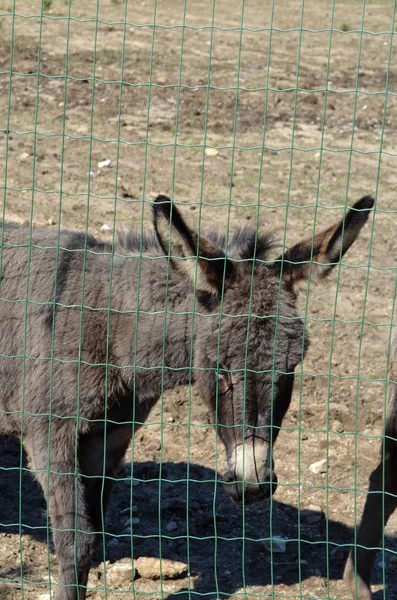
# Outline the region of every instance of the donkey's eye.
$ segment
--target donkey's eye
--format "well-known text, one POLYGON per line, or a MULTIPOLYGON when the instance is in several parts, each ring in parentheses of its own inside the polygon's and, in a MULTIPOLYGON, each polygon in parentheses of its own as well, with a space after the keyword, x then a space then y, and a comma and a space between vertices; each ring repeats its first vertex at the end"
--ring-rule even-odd
POLYGON ((218 380, 218 392, 221 396, 225 394, 232 389, 233 385, 232 378, 230 372, 225 369, 222 365, 219 365, 219 370, 217 374, 218 380))

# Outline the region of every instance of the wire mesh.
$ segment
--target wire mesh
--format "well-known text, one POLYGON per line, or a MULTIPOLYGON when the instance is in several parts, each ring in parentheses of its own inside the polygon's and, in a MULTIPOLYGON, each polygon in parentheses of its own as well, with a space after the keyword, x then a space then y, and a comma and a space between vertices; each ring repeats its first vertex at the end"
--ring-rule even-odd
MULTIPOLYGON (((0 440, 0 494, 4 499, 0 514, 0 596, 30 600, 42 593, 61 594, 69 584, 59 580, 58 560, 52 549, 53 532, 73 534, 73 579, 99 598, 188 597, 350 598, 340 577, 349 551, 358 547, 356 529, 366 497, 368 477, 378 461, 386 410, 396 285, 394 176, 396 151, 397 93, 394 68, 395 0, 320 3, 306 0, 282 1, 166 0, 98 0, 85 4, 64 0, 11 0, 0 5, 0 181, 3 222, 21 224, 26 236, 9 240, 6 226, 1 229, 0 270, 7 276, 8 256, 28 253, 20 287, 0 287, 0 367, 5 397, 0 402, 0 424, 6 434, 0 440), (277 346, 284 316, 283 262, 273 312, 264 297, 261 312, 257 313, 257 271, 301 239, 310 241, 308 282, 299 295, 297 316, 305 323, 292 401, 273 450, 279 490, 266 503, 233 505, 221 485, 225 450, 218 434, 229 428, 218 420, 223 371, 243 382, 243 432, 253 424, 245 420, 252 403, 251 373, 271 375, 266 398, 255 398, 259 406, 270 398, 268 428, 273 431, 280 374, 277 346), (200 247, 196 246, 193 283, 175 291, 175 272, 180 268, 170 245, 164 281, 156 280, 161 253, 146 236, 151 229, 153 203, 159 192, 168 194, 190 227, 204 240, 210 230, 225 237, 225 269, 217 307, 208 311, 200 296, 200 247), (365 229, 325 283, 316 281, 316 234, 340 220, 356 199, 367 194, 376 196, 376 207, 365 229), (274 256, 250 261, 245 310, 228 313, 226 259, 239 266, 249 259, 236 255, 233 232, 245 226, 254 230, 253 253, 260 247, 259 229, 269 230, 279 243, 274 256), (86 496, 98 485, 97 521, 87 534, 100 540, 87 583, 78 569, 86 496), (271 360, 253 368, 251 326, 259 319, 274 324, 271 360), (51 510, 56 485, 73 477, 73 527, 49 516, 64 514, 66 504, 51 510), (246 327, 241 361, 230 368, 223 363, 225 354, 232 361, 232 347, 226 347, 223 332, 231 319, 237 341, 243 318, 246 327), (87 390, 87 372, 102 373, 103 410, 93 418, 86 416, 85 406, 96 401, 87 390), (206 348, 217 348, 210 368, 198 361, 196 340, 207 323, 214 323, 206 348), (215 411, 198 393, 194 382, 209 369, 215 377, 215 411), (56 436, 74 422, 73 462, 59 459, 56 436), (113 445, 128 430, 132 438, 119 473, 110 466, 113 445), (73 398, 65 415, 53 410, 65 383, 68 372, 73 398), (92 464, 82 467, 86 439, 100 447, 98 474, 92 464), (47 292, 35 283, 43 272, 33 264, 52 251, 47 292), (43 404, 32 403, 33 372, 45 373, 43 404), (45 421, 42 445, 47 447, 45 462, 28 428, 45 421), (120 426, 112 402, 121 381, 116 396, 132 407, 120 426), (127 250, 118 242, 117 229, 137 229, 127 250), (39 346, 43 331, 33 327, 51 310, 46 344, 39 346), (123 341, 120 330, 130 342, 129 360, 119 361, 123 341), (156 378, 160 400, 153 408, 156 393, 142 386, 156 378), (183 353, 175 357, 169 347, 184 336, 183 353), (142 397, 151 411, 146 419, 134 399, 142 397), (71 330, 58 328, 63 314, 70 315, 71 330), (25 442, 29 463, 22 447, 8 437, 13 432, 25 442), (164 285, 163 302, 156 305, 156 285, 164 285), (83 237, 66 237, 63 230, 84 231, 83 237), (86 346, 97 335, 97 355, 86 346), (11 418, 18 422, 17 432, 6 428, 11 418), (132 268, 135 277, 130 283, 122 278, 132 268), (70 333, 78 313, 77 339, 70 333), (311 346, 304 359, 305 343, 310 335, 311 346), (311 468, 323 458, 321 473, 311 468), (113 489, 106 513, 108 490, 113 481, 113 489), (43 490, 50 506, 44 514, 43 490), (35 474, 40 490, 28 472, 35 474)), ((393 597, 397 549, 395 522, 391 521, 380 542, 372 580, 380 598, 393 597)), ((245 472, 248 445, 243 443, 242 464, 245 472)))

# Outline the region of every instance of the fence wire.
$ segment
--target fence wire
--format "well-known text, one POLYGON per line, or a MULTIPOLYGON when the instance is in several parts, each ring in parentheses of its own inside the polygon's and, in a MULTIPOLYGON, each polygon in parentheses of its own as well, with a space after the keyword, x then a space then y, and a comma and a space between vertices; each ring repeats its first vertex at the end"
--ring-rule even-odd
MULTIPOLYGON (((195 597, 350 598, 341 578, 348 552, 358 548, 356 527, 366 499, 368 477, 378 462, 386 411, 397 280, 395 258, 395 180, 397 104, 394 39, 396 2, 388 0, 320 3, 306 0, 268 1, 184 0, 96 0, 86 4, 63 0, 8 0, 0 6, 0 178, 3 223, 22 225, 26 237, 9 241, 6 227, 1 228, 0 271, 6 273, 7 253, 27 251, 27 269, 15 298, 3 284, 0 290, 0 373, 4 380, 4 399, 0 401, 0 425, 5 435, 0 440, 0 597, 10 598, 64 597, 51 541, 57 526, 44 506, 43 494, 52 499, 54 480, 74 478, 74 580, 81 583, 78 562, 82 501, 77 481, 82 477, 87 495, 91 485, 99 484, 99 531, 89 531, 100 538, 86 587, 94 598, 195 597), (274 257, 251 260, 247 311, 230 314, 224 304, 227 292, 226 257, 237 265, 249 259, 235 255, 234 232, 243 226, 254 229, 253 255, 260 247, 259 230, 266 229, 278 240, 274 259, 300 240, 310 241, 308 284, 299 293, 298 315, 304 324, 291 407, 284 419, 274 453, 279 490, 266 503, 233 505, 221 485, 226 452, 217 434, 233 426, 218 422, 224 354, 223 324, 235 319, 235 340, 242 317, 247 322, 242 362, 228 370, 233 381, 243 380, 244 420, 252 395, 250 375, 271 373, 266 395, 276 402, 280 375, 277 354, 278 332, 284 317, 282 263, 274 311, 257 313, 255 273, 262 261, 270 269, 274 257), (159 193, 167 193, 200 240, 213 230, 224 236, 225 268, 216 312, 204 308, 199 291, 172 287, 176 260, 170 247, 161 308, 147 292, 148 265, 163 255, 145 236, 151 230, 154 201, 159 193), (376 198, 375 209, 358 240, 338 264, 328 282, 316 282, 315 235, 343 217, 355 201, 369 193, 376 198), (120 471, 112 473, 107 464, 114 442, 114 374, 121 382, 130 376, 128 389, 116 393, 132 406, 127 425, 133 437, 120 471), (250 326, 259 319, 275 321, 270 362, 252 369, 250 326), (45 468, 35 466, 36 456, 29 456, 7 436, 15 433, 29 447, 31 422, 47 422, 45 468), (74 422, 74 467, 70 473, 52 459, 61 420, 74 422), (84 374, 93 368, 104 368, 103 409, 99 419, 85 418, 88 391, 84 374), (54 315, 78 310, 78 341, 71 337, 69 357, 59 354, 60 342, 54 315), (217 321, 205 348, 217 347, 215 364, 208 367, 198 364, 194 345, 205 318, 217 321), (30 270, 35 257, 53 251, 50 302, 33 289, 41 269, 30 270), (32 410, 32 371, 42 362, 48 363, 48 395, 39 411, 32 410), (116 319, 134 329, 129 362, 117 363, 113 329, 116 319), (69 415, 54 413, 53 400, 60 395, 60 368, 69 373, 75 395, 69 415), (103 438, 100 478, 91 464, 81 476, 85 436, 95 430, 91 445, 103 438), (87 314, 97 313, 105 331, 91 330, 103 342, 96 361, 86 359, 87 314), (142 397, 150 405, 156 393, 141 389, 150 373, 158 373, 160 400, 145 421, 133 398, 142 397), (185 352, 170 365, 170 320, 184 319, 185 352), (210 369, 216 376, 214 414, 197 392, 195 380, 210 369), (128 297, 128 283, 120 283, 121 263, 135 265, 134 303, 115 302, 115 285, 128 297), (31 323, 51 308, 51 338, 37 351, 31 323), (75 303, 58 295, 82 256, 75 303), (127 250, 118 243, 118 229, 136 228, 135 242, 127 250), (91 267, 98 256, 98 298, 107 302, 93 305, 91 267), (79 248, 65 245, 64 229, 83 231, 79 248), (150 363, 141 348, 155 338, 157 344, 150 363), (20 423, 17 432, 2 426, 12 417, 20 423), (10 393, 10 364, 19 365, 10 393), (6 321, 17 313, 21 320, 17 328, 6 321), (105 516, 109 481, 115 484, 105 516), (29 471, 41 482, 42 491, 32 481, 29 471), (312 346, 304 359, 309 333, 312 346)), ((397 548, 395 519, 383 534, 372 580, 382 599, 397 596, 395 577, 397 548)), ((200 285, 200 248, 197 244, 193 280, 200 285)), ((273 431, 277 406, 271 401, 269 427, 273 431)), ((245 472, 248 451, 243 441, 242 464, 245 472)))

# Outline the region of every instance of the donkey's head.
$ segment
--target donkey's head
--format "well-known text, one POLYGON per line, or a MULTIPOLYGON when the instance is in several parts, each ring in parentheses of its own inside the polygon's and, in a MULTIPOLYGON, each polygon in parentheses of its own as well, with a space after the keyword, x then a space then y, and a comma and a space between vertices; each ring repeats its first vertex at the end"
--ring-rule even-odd
POLYGON ((257 236, 255 231, 241 231, 231 239, 229 245, 215 236, 206 239, 188 227, 177 208, 164 196, 159 196, 154 206, 154 223, 159 242, 174 268, 185 276, 189 291, 194 289, 196 294, 194 355, 195 381, 202 396, 210 403, 220 436, 225 445, 227 458, 226 489, 233 500, 247 504, 271 496, 278 485, 272 457, 272 448, 291 399, 295 368, 304 356, 309 341, 303 323, 297 312, 297 285, 312 275, 322 279, 330 272, 355 240, 367 219, 375 200, 367 196, 358 201, 341 222, 289 249, 276 262, 266 260, 270 244, 268 236, 257 236))

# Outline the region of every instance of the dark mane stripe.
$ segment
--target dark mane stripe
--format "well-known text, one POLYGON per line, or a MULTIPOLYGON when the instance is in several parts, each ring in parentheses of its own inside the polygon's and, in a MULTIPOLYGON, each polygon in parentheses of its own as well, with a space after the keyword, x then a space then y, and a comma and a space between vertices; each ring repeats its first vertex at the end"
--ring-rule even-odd
MULTIPOLYGON (((257 259, 266 260, 271 249, 275 246, 273 238, 270 234, 259 233, 252 228, 244 227, 236 230, 229 239, 228 250, 228 254, 232 257, 248 260, 253 258, 254 252, 257 259)), ((124 250, 136 252, 141 250, 146 251, 161 251, 155 232, 144 232, 142 237, 139 228, 133 228, 127 231, 121 230, 118 233, 118 240, 120 245, 124 250)), ((203 232, 204 237, 218 246, 220 250, 226 252, 226 236, 216 231, 203 232)))

